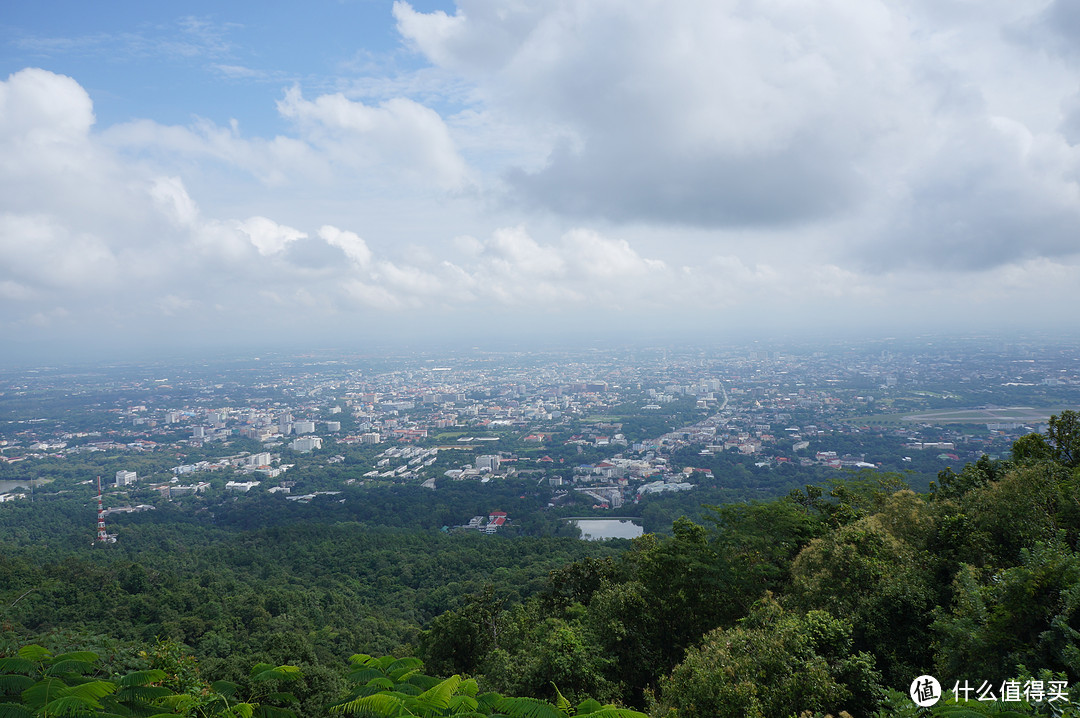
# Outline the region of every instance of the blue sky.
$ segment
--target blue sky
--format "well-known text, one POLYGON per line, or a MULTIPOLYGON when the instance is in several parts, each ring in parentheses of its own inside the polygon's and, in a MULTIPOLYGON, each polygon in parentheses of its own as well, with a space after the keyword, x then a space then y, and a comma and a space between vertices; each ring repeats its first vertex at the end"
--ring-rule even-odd
MULTIPOLYGON (((305 3, 201 2, 169 3, 123 2, 93 3, 73 2, 11 3, 0 20, 4 40, 2 62, 8 73, 27 67, 41 67, 76 78, 94 99, 98 122, 107 125, 147 115, 162 123, 185 124, 195 115, 226 124, 234 118, 255 133, 275 133, 285 129, 273 106, 284 87, 297 82, 318 90, 335 90, 348 79, 370 73, 393 74, 415 70, 424 60, 406 49, 394 27, 390 3, 365 0, 305 3)), ((414 7, 454 12, 452 3, 415 2, 414 7)))
POLYGON ((17 3, 0 13, 0 322, 12 353, 60 355, 95 346, 137 353, 150 347, 253 346, 472 336, 633 337, 651 331, 712 341, 733 333, 889 333, 947 327, 996 331, 1042 324, 1071 335, 1080 327, 1080 315, 1044 310, 1080 302, 1080 21, 1068 0, 869 0, 855 4, 833 0, 687 0, 614 3, 604 0, 276 3, 17 3))

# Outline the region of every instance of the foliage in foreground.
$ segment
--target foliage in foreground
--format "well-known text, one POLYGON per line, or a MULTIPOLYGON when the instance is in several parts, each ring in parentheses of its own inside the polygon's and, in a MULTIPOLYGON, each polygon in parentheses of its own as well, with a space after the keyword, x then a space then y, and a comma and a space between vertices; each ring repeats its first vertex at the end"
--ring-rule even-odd
MULTIPOLYGON (((300 676, 298 667, 257 664, 251 669, 247 688, 228 681, 201 682, 157 667, 135 671, 122 676, 102 677, 96 653, 84 651, 54 655, 42 647, 34 644, 21 647, 15 656, 0 658, 0 718, 298 718, 291 706, 298 700, 283 687, 300 676)), ((492 692, 480 693, 476 680, 454 675, 442 680, 421 673, 424 664, 417 658, 372 657, 360 654, 352 656, 348 681, 352 687, 348 695, 328 708, 330 713, 363 718, 395 718, 403 716, 478 718, 647 718, 641 713, 587 699, 575 706, 562 696, 553 704, 531 698, 509 697, 492 692)))

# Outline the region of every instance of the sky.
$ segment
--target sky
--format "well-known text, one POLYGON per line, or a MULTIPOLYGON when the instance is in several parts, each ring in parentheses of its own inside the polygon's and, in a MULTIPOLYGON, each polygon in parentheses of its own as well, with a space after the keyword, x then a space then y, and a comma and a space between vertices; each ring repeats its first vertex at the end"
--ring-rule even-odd
POLYGON ((0 331, 7 355, 73 361, 83 354, 129 355, 218 347, 343 346, 415 341, 614 340, 642 336, 718 339, 726 336, 883 334, 925 331, 1013 331, 1035 326, 1075 338, 1080 329, 1080 6, 1072 0, 534 0, 380 1, 105 3, 45 1, 8 4, 0 14, 0 331))

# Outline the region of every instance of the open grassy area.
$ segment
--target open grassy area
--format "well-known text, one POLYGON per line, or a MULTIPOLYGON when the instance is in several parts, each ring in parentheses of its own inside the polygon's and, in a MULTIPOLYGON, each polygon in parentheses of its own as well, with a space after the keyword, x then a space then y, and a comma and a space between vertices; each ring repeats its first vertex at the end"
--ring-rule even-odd
POLYGON ((922 411, 917 413, 903 412, 857 416, 848 418, 847 422, 855 424, 882 425, 899 425, 907 423, 956 424, 1016 423, 1031 424, 1045 423, 1051 415, 1058 414, 1068 407, 1036 407, 968 408, 944 409, 922 411))

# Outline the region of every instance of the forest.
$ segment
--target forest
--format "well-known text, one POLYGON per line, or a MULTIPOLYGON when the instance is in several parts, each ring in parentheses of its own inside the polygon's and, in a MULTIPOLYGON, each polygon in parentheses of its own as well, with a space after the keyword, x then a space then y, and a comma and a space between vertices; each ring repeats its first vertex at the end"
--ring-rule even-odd
POLYGON ((925 493, 912 492, 900 475, 870 472, 805 487, 777 500, 713 505, 673 522, 670 535, 651 533, 633 541, 589 542, 549 534, 489 536, 441 531, 436 498, 396 525, 377 520, 378 511, 348 513, 312 502, 305 515, 275 521, 271 503, 185 513, 160 510, 132 516, 122 524, 123 541, 102 548, 90 546, 85 505, 60 493, 31 504, 0 506, 1 691, 2 715, 239 716, 329 715, 730 716, 1076 715, 1080 690, 1080 416, 1068 410, 1052 418, 1048 434, 1023 436, 1006 460, 980 459, 959 471, 943 470, 925 493), (934 707, 917 708, 907 690, 918 676, 936 676, 943 692, 934 707))

